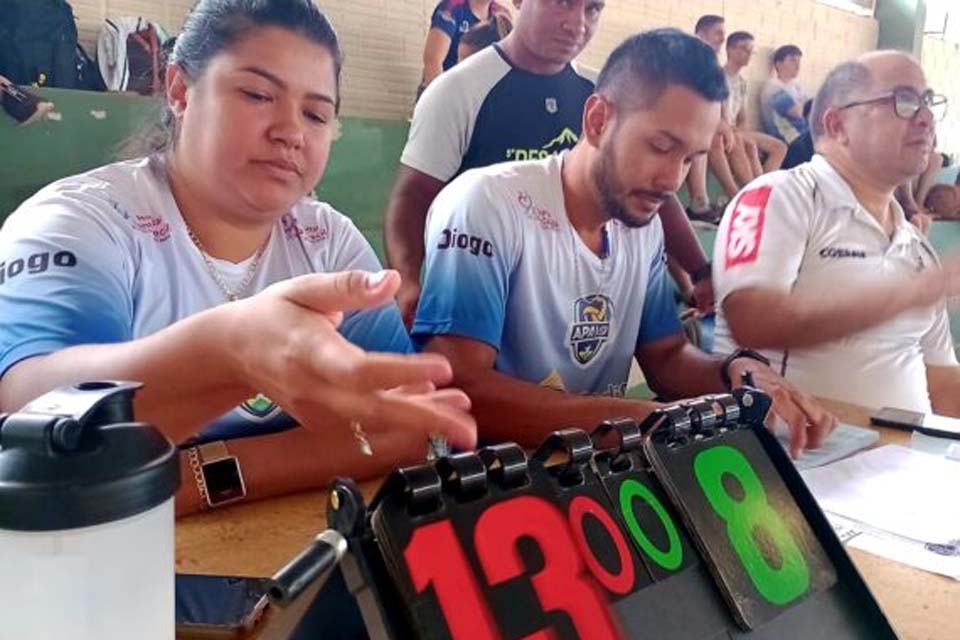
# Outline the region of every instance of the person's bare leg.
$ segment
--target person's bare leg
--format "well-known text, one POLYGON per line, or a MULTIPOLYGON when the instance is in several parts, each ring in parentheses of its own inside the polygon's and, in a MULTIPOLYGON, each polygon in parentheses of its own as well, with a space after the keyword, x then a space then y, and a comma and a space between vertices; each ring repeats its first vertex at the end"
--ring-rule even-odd
POLYGON ((690 198, 689 208, 696 213, 702 213, 708 211, 710 208, 709 196, 707 190, 707 157, 699 156, 692 161, 688 174, 686 182, 690 198))
POLYGON ((739 191, 739 187, 732 172, 731 167, 727 159, 727 155, 723 147, 722 136, 714 136, 708 155, 708 160, 710 169, 718 179, 728 198, 733 199, 739 191))
POLYGON ((763 167, 760 158, 760 154, 759 150, 754 142, 743 136, 744 147, 745 153, 749 162, 754 178, 758 177, 764 173, 763 167))
POLYGON ((729 166, 740 189, 753 180, 756 176, 753 171, 749 158, 747 149, 747 145, 742 137, 738 135, 735 138, 735 143, 733 148, 727 156, 729 166))
POLYGON ((764 174, 779 169, 787 153, 787 145, 782 141, 772 136, 756 131, 743 131, 743 135, 757 146, 759 152, 766 156, 762 166, 764 174))
POLYGON ((918 204, 923 207, 930 190, 936 182, 936 178, 943 164, 943 158, 939 151, 933 150, 930 154, 927 167, 920 177, 915 193, 915 199, 918 204))

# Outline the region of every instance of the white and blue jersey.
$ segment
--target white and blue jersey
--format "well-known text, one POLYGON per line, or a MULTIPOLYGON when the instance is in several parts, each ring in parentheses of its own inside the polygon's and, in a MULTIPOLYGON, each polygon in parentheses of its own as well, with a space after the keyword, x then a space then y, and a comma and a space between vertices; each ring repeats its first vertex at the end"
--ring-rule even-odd
MULTIPOLYGON (((21 360, 78 345, 124 342, 148 336, 184 318, 226 302, 189 234, 168 186, 164 170, 156 161, 142 159, 110 165, 50 184, 21 205, 0 231, 0 375, 21 360)), ((350 220, 325 204, 303 198, 275 225, 249 288, 251 294, 295 275, 355 269, 378 271, 381 267, 372 249, 350 220)), ((366 350, 408 352, 412 348, 395 304, 348 315, 340 330, 345 337, 366 350)), ((210 425, 200 434, 202 439, 237 437, 274 431, 294 425, 292 420, 268 399, 258 395, 210 425)), ((238 264, 213 259, 228 287, 236 289, 244 277, 253 257, 238 264)))
POLYGON ((562 155, 542 160, 501 164, 467 172, 448 185, 434 201, 427 224, 425 272, 420 302, 413 330, 415 341, 422 343, 434 335, 454 335, 481 341, 498 350, 495 369, 512 377, 573 393, 623 395, 631 365, 637 346, 682 333, 665 264, 662 229, 658 218, 644 228, 630 228, 615 220, 606 223, 607 257, 596 256, 582 241, 566 214, 561 181, 562 155))

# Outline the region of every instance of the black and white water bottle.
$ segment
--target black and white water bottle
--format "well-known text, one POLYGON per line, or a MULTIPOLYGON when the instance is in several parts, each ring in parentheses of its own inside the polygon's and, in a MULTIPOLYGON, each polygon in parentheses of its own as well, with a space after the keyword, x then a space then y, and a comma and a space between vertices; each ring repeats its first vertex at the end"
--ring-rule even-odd
POLYGON ((180 481, 177 448, 154 427, 133 421, 133 395, 139 383, 97 382, 62 388, 42 396, 14 414, 0 416, 0 639, 33 640, 174 639, 174 496, 180 481))

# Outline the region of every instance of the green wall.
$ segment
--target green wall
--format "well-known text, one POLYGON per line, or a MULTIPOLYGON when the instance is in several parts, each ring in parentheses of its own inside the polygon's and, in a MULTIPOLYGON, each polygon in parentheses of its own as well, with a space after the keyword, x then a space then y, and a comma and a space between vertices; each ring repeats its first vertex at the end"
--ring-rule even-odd
MULTIPOLYGON (((55 103, 60 120, 48 120, 24 127, 0 113, 0 222, 15 209, 21 202, 47 183, 62 177, 85 171, 117 159, 122 143, 157 120, 160 108, 157 101, 138 96, 53 89, 43 89, 36 92, 55 103)), ((342 123, 342 133, 334 145, 328 169, 318 191, 319 197, 351 217, 378 251, 382 253, 382 219, 397 163, 406 139, 408 124, 404 121, 392 121, 346 118, 342 123)))

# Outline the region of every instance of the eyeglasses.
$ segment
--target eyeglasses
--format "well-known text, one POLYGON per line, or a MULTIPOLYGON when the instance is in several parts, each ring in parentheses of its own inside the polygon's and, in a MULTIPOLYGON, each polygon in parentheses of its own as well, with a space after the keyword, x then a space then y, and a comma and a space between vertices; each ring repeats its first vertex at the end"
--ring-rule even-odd
POLYGON ((909 120, 915 117, 922 107, 926 106, 931 112, 935 122, 939 122, 946 115, 948 99, 940 94, 935 94, 932 90, 928 90, 921 94, 911 88, 898 88, 886 94, 872 99, 852 102, 837 108, 841 110, 857 106, 875 104, 892 101, 895 114, 900 118, 909 120))

